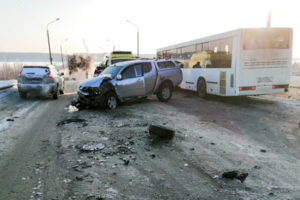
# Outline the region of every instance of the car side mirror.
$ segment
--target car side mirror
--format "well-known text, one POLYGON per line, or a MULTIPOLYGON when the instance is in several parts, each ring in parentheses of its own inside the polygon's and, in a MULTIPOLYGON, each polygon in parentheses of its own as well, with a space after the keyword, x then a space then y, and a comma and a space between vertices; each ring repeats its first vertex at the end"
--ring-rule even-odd
POLYGON ((122 80, 122 75, 120 74, 118 74, 116 78, 118 79, 116 80, 122 80))

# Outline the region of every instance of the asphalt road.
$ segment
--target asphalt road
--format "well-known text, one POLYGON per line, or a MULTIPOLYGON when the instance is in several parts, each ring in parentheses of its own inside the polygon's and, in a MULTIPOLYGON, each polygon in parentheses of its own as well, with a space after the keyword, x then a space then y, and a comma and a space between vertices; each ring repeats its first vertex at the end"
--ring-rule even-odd
POLYGON ((103 111, 95 108, 79 111, 69 106, 78 82, 68 82, 66 94, 56 100, 32 97, 26 100, 19 99, 16 88, 0 91, 0 199, 199 199, 297 199, 300 195, 300 161, 300 116, 300 102, 297 98, 299 94, 268 96, 231 98, 209 97, 205 99, 197 98, 193 92, 179 91, 175 92, 172 100, 168 103, 161 103, 154 96, 143 101, 124 104, 114 111, 103 111), (158 141, 148 137, 148 127, 151 123, 173 128, 177 132, 173 141, 158 141), (237 180, 222 179, 222 172, 237 170, 250 174, 243 184, 237 180), (102 143, 105 149, 94 152, 83 152, 79 149, 85 144, 92 145, 102 143), (85 123, 73 123, 56 126, 63 119, 77 119, 86 120, 85 123))

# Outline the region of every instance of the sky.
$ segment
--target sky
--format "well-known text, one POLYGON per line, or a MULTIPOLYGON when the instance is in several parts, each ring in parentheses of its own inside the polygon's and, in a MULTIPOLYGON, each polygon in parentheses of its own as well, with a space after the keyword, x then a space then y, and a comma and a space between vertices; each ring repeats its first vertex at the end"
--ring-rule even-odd
POLYGON ((294 31, 294 41, 293 56, 300 59, 300 12, 296 0, 217 0, 110 0, 0 0, 0 52, 48 52, 46 29, 48 23, 58 18, 61 20, 49 25, 50 40, 52 52, 60 52, 61 45, 64 53, 73 53, 80 52, 97 53, 110 52, 114 43, 116 50, 128 50, 136 53, 137 49, 136 38, 137 28, 125 20, 129 20, 138 25, 140 36, 140 53, 146 53, 155 54, 158 48, 241 28, 258 27, 265 27, 268 13, 272 8, 272 18, 271 27, 292 27, 294 31))

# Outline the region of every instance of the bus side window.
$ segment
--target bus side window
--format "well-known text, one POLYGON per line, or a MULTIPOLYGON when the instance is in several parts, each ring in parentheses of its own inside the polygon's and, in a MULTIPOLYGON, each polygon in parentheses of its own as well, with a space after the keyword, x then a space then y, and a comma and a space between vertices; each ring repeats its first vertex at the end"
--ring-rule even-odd
POLYGON ((195 68, 201 68, 201 66, 200 62, 198 62, 192 67, 195 68))
POLYGON ((205 63, 205 68, 212 68, 212 64, 210 60, 206 60, 205 63))

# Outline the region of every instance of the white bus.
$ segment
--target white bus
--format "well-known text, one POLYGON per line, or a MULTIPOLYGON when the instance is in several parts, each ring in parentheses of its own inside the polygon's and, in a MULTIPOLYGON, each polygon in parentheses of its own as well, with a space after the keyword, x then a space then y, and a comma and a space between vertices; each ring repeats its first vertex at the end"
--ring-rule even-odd
POLYGON ((183 80, 180 86, 181 88, 196 91, 201 96, 205 96, 207 93, 222 96, 230 96, 253 95, 276 93, 287 92, 290 80, 292 55, 292 36, 293 32, 291 28, 249 28, 245 29, 240 29, 191 41, 163 48, 157 49, 157 58, 174 59, 182 63, 183 80))

